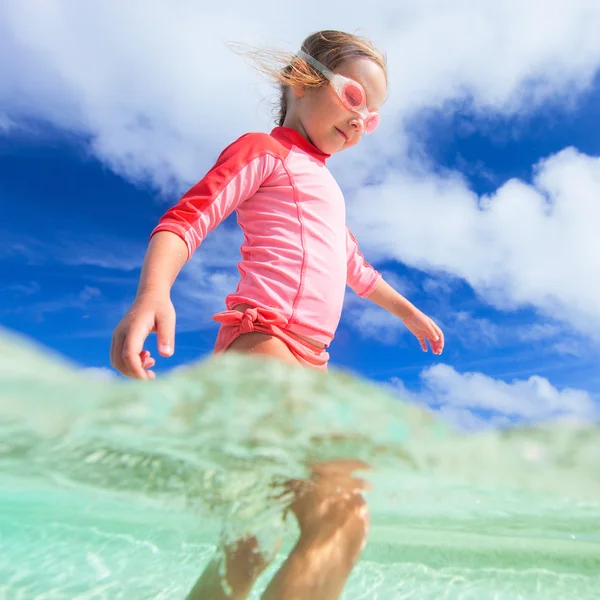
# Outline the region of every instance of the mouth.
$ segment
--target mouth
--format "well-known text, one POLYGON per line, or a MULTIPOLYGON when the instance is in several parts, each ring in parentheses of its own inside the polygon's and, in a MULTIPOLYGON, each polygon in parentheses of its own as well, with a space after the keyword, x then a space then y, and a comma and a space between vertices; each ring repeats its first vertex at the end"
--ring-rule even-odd
POLYGON ((342 131, 336 127, 336 131, 341 135, 345 142, 349 141, 348 140, 348 138, 346 134, 342 131))

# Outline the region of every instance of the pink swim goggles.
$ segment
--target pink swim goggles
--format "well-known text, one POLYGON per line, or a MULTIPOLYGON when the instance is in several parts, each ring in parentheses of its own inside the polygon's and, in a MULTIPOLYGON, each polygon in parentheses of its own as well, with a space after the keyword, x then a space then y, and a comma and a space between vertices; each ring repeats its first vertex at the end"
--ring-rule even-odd
POLYGON ((372 133, 378 126, 380 118, 377 112, 369 112, 366 106, 366 94, 363 87, 357 82, 340 74, 334 73, 313 57, 301 50, 298 50, 297 55, 302 58, 328 79, 331 85, 345 107, 351 111, 359 114, 362 119, 364 132, 368 134, 372 133))

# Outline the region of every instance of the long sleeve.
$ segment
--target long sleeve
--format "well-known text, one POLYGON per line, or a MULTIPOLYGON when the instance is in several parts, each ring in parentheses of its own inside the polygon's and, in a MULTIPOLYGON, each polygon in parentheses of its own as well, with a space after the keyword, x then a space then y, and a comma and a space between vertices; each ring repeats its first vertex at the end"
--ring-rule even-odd
POLYGON ((355 293, 361 297, 366 297, 370 295, 378 284, 382 277, 370 264, 366 262, 359 250, 358 245, 354 237, 348 228, 346 228, 347 264, 347 284, 355 293))
POLYGON ((252 196, 274 171, 281 159, 271 136, 259 133, 250 133, 241 137, 226 148, 204 178, 183 195, 179 202, 165 213, 153 231, 150 237, 159 231, 170 231, 180 236, 188 247, 188 260, 208 234, 212 230, 226 218, 243 202, 252 196))

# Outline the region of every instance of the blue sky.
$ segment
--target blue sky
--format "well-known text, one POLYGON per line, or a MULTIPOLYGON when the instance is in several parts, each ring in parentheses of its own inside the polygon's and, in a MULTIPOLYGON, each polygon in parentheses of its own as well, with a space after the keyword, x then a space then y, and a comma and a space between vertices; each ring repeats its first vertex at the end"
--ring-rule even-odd
MULTIPOLYGON (((388 132, 367 141, 364 150, 336 156, 330 165, 349 199, 349 221, 367 258, 400 290, 444 328, 447 346, 441 358, 421 352, 415 339, 377 307, 348 293, 344 315, 331 351, 332 364, 393 387, 405 397, 437 408, 452 421, 466 428, 566 415, 589 419, 597 416, 600 405, 600 374, 597 350, 600 337, 599 284, 592 280, 600 264, 593 249, 600 250, 596 241, 580 246, 589 234, 588 223, 599 210, 600 152, 600 52, 592 54, 584 69, 576 60, 563 66, 564 78, 549 75, 531 102, 531 76, 542 62, 522 48, 522 60, 530 70, 498 73, 498 90, 467 61, 468 92, 441 92, 442 86, 414 74, 413 101, 408 107, 401 92, 412 73, 391 70, 391 94, 382 125, 388 132)), ((110 333, 133 299, 148 235, 166 208, 211 165, 221 147, 245 131, 270 129, 268 109, 261 105, 262 88, 234 119, 227 117, 229 105, 215 109, 225 127, 220 132, 200 105, 196 114, 185 104, 175 116, 167 110, 181 98, 164 99, 158 107, 141 94, 144 80, 132 76, 132 91, 126 94, 105 73, 118 72, 107 48, 89 48, 87 55, 118 99, 103 95, 100 87, 69 74, 78 71, 64 58, 71 55, 51 35, 45 42, 56 77, 40 82, 35 43, 28 38, 16 4, 1 17, 0 32, 12 31, 18 59, 31 74, 5 72, 13 92, 0 94, 0 200, 2 207, 0 262, 0 323, 61 353, 85 368, 109 369, 110 333), (171 123, 187 112, 194 117, 179 129, 171 123), (14 92, 37 90, 41 101, 14 92)), ((217 327, 210 319, 236 281, 235 259, 241 238, 231 217, 209 238, 183 272, 172 293, 179 320, 175 356, 158 362, 158 374, 210 353, 217 327)), ((238 71, 242 85, 255 86, 256 74, 224 53, 238 71)), ((55 2, 55 23, 86 16, 62 10, 55 2)), ((125 52, 123 72, 135 73, 135 57, 125 52)), ((380 24, 379 38, 387 40, 390 63, 394 55, 392 39, 380 24)), ((560 51, 549 46, 547 59, 560 51)), ((432 61, 438 76, 443 63, 432 61)), ((428 24, 428 14, 415 16, 428 24)))

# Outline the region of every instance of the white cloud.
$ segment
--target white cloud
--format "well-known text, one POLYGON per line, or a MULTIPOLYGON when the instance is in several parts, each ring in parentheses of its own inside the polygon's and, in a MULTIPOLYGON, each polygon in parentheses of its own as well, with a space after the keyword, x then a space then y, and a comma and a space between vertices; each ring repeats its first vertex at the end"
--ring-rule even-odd
POLYGON ((86 303, 91 300, 99 298, 102 295, 100 290, 98 288, 90 286, 85 286, 83 290, 80 292, 79 297, 82 302, 86 303))
POLYGON ((24 116, 46 119, 56 125, 92 136, 93 151, 103 160, 129 177, 149 179, 166 188, 171 182, 194 181, 226 142, 248 129, 269 127, 270 115, 260 100, 272 93, 270 87, 259 85, 256 73, 224 45, 228 40, 293 49, 313 30, 332 26, 369 35, 388 53, 390 74, 390 99, 384 110, 388 127, 363 151, 359 150, 352 156, 374 166, 382 152, 396 156, 402 144, 395 124, 425 107, 437 107, 456 99, 469 99, 475 109, 491 109, 510 113, 529 109, 558 96, 572 98, 588 84, 600 61, 600 5, 594 0, 549 0, 481 2, 477 0, 419 3, 408 1, 370 3, 370 11, 338 11, 335 6, 307 0, 291 20, 281 12, 281 5, 273 0, 208 5, 190 1, 171 3, 152 1, 85 3, 7 0, 0 9, 0 54, 12 57, 0 65, 0 105, 14 120, 24 116))
POLYGON ((600 408, 587 391, 569 388, 559 390, 543 377, 533 376, 525 380, 516 380, 509 383, 478 373, 460 373, 448 365, 439 364, 424 370, 421 374, 422 388, 419 392, 410 392, 399 379, 394 379, 393 384, 403 397, 412 401, 427 405, 439 411, 443 417, 462 429, 476 429, 492 425, 506 425, 514 421, 530 423, 556 419, 585 420, 596 420, 600 418, 600 408))
POLYGON ((23 296, 27 297, 32 296, 38 293, 42 289, 39 283, 35 281, 30 281, 26 284, 12 284, 6 287, 9 291, 18 296, 23 296))
POLYGON ((422 285, 423 290, 429 295, 447 298, 453 292, 452 282, 444 278, 439 277, 435 279, 427 277, 423 282, 422 285))
MULTIPOLYGON (((238 41, 293 50, 310 31, 331 26, 367 34, 389 55, 390 98, 383 110, 383 128, 346 156, 331 162, 345 189, 362 185, 365 177, 382 182, 358 195, 368 210, 355 206, 349 218, 364 248, 435 273, 443 270, 466 280, 488 301, 505 308, 530 304, 585 333, 600 336, 599 246, 593 228, 599 217, 598 161, 569 149, 539 164, 533 187, 518 181, 507 182, 491 198, 477 198, 458 175, 431 175, 425 162, 411 164, 403 153, 406 148, 402 125, 427 107, 454 111, 456 103, 466 103, 476 112, 492 111, 508 115, 528 113, 546 102, 573 102, 589 84, 600 63, 600 4, 595 0, 502 0, 495 2, 468 0, 421 2, 371 2, 369 11, 338 11, 334 5, 306 1, 291 20, 274 0, 209 5, 190 1, 171 3, 147 0, 88 2, 6 0, 0 8, 0 55, 12 57, 0 63, 0 112, 5 122, 19 126, 30 118, 85 135, 98 158, 129 179, 149 181, 165 190, 184 187, 200 178, 224 145, 245 131, 270 127, 270 113, 259 100, 272 92, 246 63, 226 47, 225 41, 238 41)), ((83 254, 64 247, 61 256, 73 263, 132 269, 141 264, 141 251, 96 252, 92 243, 83 254)), ((223 283, 208 280, 195 289, 202 294, 223 283)), ((367 325, 386 326, 367 313, 367 325)), ((227 240, 220 231, 211 237, 227 240)))
POLYGON ((400 336, 404 334, 407 330, 400 319, 363 299, 359 298, 353 294, 347 294, 344 306, 344 317, 353 328, 359 331, 363 338, 374 339, 384 344, 392 345, 397 341, 400 336))
POLYGON ((356 235, 381 258, 394 258, 414 267, 426 270, 448 272, 465 279, 486 301, 502 309, 534 305, 547 316, 567 323, 583 334, 600 340, 600 239, 595 233, 596 223, 600 222, 600 159, 584 155, 571 148, 539 162, 532 185, 516 180, 509 181, 489 197, 478 198, 458 175, 413 175, 406 171, 391 174, 377 190, 368 192, 369 198, 376 194, 378 199, 378 211, 365 210, 366 200, 364 191, 352 206, 356 235))
POLYGON ((466 311, 458 311, 452 315, 449 321, 451 324, 451 329, 454 333, 465 345, 475 347, 498 345, 501 330, 499 326, 490 320, 486 318, 477 317, 466 311))
POLYGON ((137 269, 141 267, 145 251, 145 247, 141 244, 113 237, 88 234, 84 236, 73 233, 62 235, 57 232, 55 240, 48 240, 38 237, 16 234, 6 229, 0 231, 0 236, 3 241, 0 251, 0 259, 12 256, 22 256, 31 264, 39 265, 57 262, 74 266, 84 266, 89 265, 109 269, 128 271, 137 269))
MULTIPOLYGON (((66 332, 59 328, 58 334, 62 337, 77 337, 78 330, 82 323, 81 319, 88 319, 93 318, 102 322, 114 315, 114 326, 121 317, 125 309, 123 303, 105 299, 101 291, 96 287, 86 285, 78 292, 69 292, 54 294, 42 297, 37 293, 25 301, 13 302, 2 310, 3 315, 9 315, 11 318, 16 315, 21 315, 28 321, 39 323, 55 318, 59 313, 69 313, 69 326, 66 332)), ((16 293, 22 294, 18 286, 11 286, 18 289, 16 293)), ((103 334, 105 336, 110 334, 110 330, 106 330, 103 334)))
POLYGON ((558 353, 563 355, 567 355, 575 357, 580 357, 584 354, 585 350, 585 345, 575 340, 567 340, 563 341, 557 342, 551 347, 558 353))
POLYGON ((563 328, 555 324, 545 323, 537 323, 520 328, 516 333, 519 340, 527 342, 538 342, 554 338, 560 334, 563 328))
POLYGON ((582 357, 586 354, 590 354, 594 355, 596 351, 590 343, 589 336, 575 336, 569 331, 557 324, 553 323, 538 323, 522 327, 516 330, 516 337, 520 341, 538 346, 542 344, 553 349, 557 353, 564 356, 582 357))
POLYGON ((11 131, 15 127, 15 123, 6 115, 0 112, 0 134, 5 134, 11 131))

